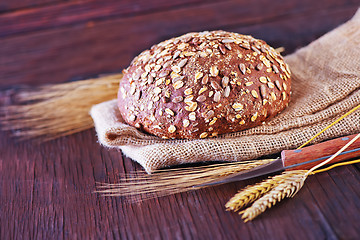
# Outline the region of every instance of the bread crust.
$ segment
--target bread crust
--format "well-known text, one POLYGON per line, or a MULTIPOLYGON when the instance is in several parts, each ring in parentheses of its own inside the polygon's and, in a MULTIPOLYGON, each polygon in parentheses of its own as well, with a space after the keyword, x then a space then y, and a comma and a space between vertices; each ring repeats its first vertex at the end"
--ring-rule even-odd
POLYGON ((264 42, 247 35, 221 31, 190 33, 164 41, 143 52, 134 59, 128 68, 123 71, 124 75, 120 83, 118 98, 118 106, 124 120, 129 124, 144 131, 166 139, 192 139, 213 137, 221 134, 240 131, 259 125, 282 111, 288 104, 290 99, 291 85, 290 71, 280 54, 264 42))

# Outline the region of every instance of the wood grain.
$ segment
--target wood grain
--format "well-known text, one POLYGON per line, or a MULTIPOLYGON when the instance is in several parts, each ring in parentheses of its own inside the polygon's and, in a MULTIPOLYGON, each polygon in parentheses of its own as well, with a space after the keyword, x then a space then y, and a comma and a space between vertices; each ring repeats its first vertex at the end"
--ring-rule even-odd
POLYGON ((277 11, 283 3, 272 4, 266 12, 260 14, 259 9, 255 3, 242 5, 235 1, 225 1, 198 6, 193 4, 186 8, 173 9, 125 18, 120 17, 89 22, 83 22, 42 31, 36 31, 19 36, 18 35, 0 38, 0 73, 1 79, 0 86, 24 83, 31 84, 52 83, 88 78, 100 73, 121 71, 141 51, 162 40, 191 31, 221 29, 254 35, 267 41, 275 47, 284 46, 286 50, 285 54, 294 51, 296 47, 303 46, 349 19, 359 5, 349 4, 342 7, 334 6, 326 11, 322 11, 310 5, 300 7, 294 4, 286 5, 282 15, 277 11), (313 24, 308 28, 308 22, 313 24))
MULTIPOLYGON (((96 182, 116 182, 122 175, 143 169, 117 150, 103 148, 98 144, 94 129, 38 145, 31 142, 18 142, 10 136, 12 132, 0 132, 0 239, 252 239, 356 239, 360 234, 358 224, 360 216, 360 182, 359 165, 338 168, 308 178, 304 187, 293 199, 284 201, 269 210, 252 222, 244 224, 238 214, 225 211, 224 204, 240 189, 261 179, 256 179, 184 193, 138 203, 130 203, 125 198, 103 197, 95 193, 96 182)), ((109 72, 116 72, 127 66, 133 57, 144 49, 164 39, 190 31, 219 29, 252 34, 267 41, 276 47, 284 46, 289 53, 311 41, 349 19, 358 7, 357 1, 271 1, 220 1, 153 1, 153 6, 142 1, 112 1, 88 0, 74 1, 40 0, 8 0, 0 3, 0 86, 11 90, 0 92, 0 106, 12 102, 11 93, 15 91, 14 84, 27 84, 34 85, 67 81, 109 72)))

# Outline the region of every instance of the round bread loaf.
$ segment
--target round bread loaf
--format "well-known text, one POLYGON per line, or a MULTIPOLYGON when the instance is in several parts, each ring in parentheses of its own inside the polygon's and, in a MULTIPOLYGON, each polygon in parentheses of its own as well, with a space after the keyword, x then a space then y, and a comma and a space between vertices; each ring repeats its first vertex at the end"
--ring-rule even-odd
POLYGON ((289 103, 291 81, 289 69, 278 52, 263 41, 246 35, 222 31, 189 33, 179 37, 173 38, 152 46, 150 50, 146 50, 134 59, 128 68, 124 70, 118 94, 118 106, 124 120, 129 124, 144 131, 166 139, 189 139, 213 137, 221 134, 239 131, 259 125, 284 109, 289 103))

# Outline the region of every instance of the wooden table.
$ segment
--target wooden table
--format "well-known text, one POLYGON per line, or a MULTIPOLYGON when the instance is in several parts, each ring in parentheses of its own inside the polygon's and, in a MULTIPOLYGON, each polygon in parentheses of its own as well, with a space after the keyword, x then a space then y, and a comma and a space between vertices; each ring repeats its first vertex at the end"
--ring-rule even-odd
MULTIPOLYGON (((224 204, 237 190, 260 179, 224 185, 146 201, 141 203, 128 203, 124 198, 102 197, 94 193, 96 182, 116 181, 121 174, 142 168, 118 151, 105 149, 98 144, 94 129, 39 145, 29 142, 18 142, 10 137, 10 132, 0 132, 0 239, 102 239, 106 238, 125 239, 357 239, 360 235, 360 182, 359 165, 342 167, 310 177, 301 191, 292 200, 285 200, 253 221, 245 224, 237 214, 225 211, 224 204)), ((86 0, 5 0, 0 3, 0 89, 11 89, 20 84, 36 85, 83 79, 105 73, 117 72, 128 65, 132 58, 141 51, 162 40, 191 31, 220 29, 249 34, 265 40, 275 47, 284 46, 287 54, 306 44, 351 18, 360 4, 358 0, 339 1, 333 0, 244 1, 158 0, 149 1, 129 0, 118 1, 86 0)), ((0 93, 0 104, 6 104, 10 99, 6 91, 0 93)))

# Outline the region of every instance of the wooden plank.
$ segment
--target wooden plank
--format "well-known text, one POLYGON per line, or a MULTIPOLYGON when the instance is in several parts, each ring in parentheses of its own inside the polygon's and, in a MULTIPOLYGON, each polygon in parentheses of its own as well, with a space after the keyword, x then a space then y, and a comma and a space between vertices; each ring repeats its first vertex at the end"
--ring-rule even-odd
POLYGON ((215 1, 191 0, 175 0, 171 1, 163 0, 158 0, 152 1, 150 5, 148 2, 139 0, 133 1, 129 0, 123 1, 111 0, 107 1, 97 0, 85 0, 81 1, 65 1, 60 3, 47 6, 28 9, 11 12, 4 14, 0 14, 0 37, 8 36, 16 34, 21 34, 36 31, 42 31, 47 29, 51 29, 74 24, 87 23, 91 25, 91 21, 102 20, 117 17, 125 18, 126 17, 153 12, 163 11, 169 9, 184 8, 184 6, 204 4, 204 2, 209 3, 215 1))
POLYGON ((0 13, 2 12, 6 12, 13 11, 17 9, 26 8, 37 7, 50 4, 58 3, 64 0, 6 0, 0 2, 0 13))
POLYGON ((104 182, 110 179, 115 180, 119 174, 142 169, 129 159, 122 157, 118 151, 105 149, 97 144, 94 129, 85 132, 43 144, 39 146, 27 142, 17 143, 4 132, 0 132, 0 239, 33 238, 49 239, 56 238, 72 238, 89 239, 93 238, 138 239, 238 239, 355 239, 360 233, 358 226, 359 214, 360 179, 358 170, 353 166, 335 169, 328 173, 323 173, 309 178, 304 187, 293 199, 285 200, 252 222, 244 224, 238 214, 225 211, 224 204, 237 190, 260 179, 224 185, 147 201, 140 203, 129 203, 123 198, 102 197, 93 193, 96 181, 104 182))
POLYGON ((303 12, 293 12, 285 18, 281 16, 283 12, 268 15, 261 14, 252 8, 240 8, 235 2, 221 2, 188 9, 175 9, 170 11, 154 13, 132 17, 93 22, 92 24, 81 24, 50 30, 0 39, 0 73, 1 79, 0 86, 23 83, 32 84, 54 83, 69 80, 80 79, 93 76, 99 73, 120 71, 127 66, 133 57, 143 50, 160 41, 186 32, 217 29, 221 29, 243 33, 249 33, 257 37, 263 38, 275 47, 283 46, 287 49, 287 53, 291 52, 297 47, 306 45, 317 37, 349 19, 357 9, 358 5, 344 8, 331 9, 320 12, 316 9, 303 12), (248 9, 250 13, 244 14, 248 9))

